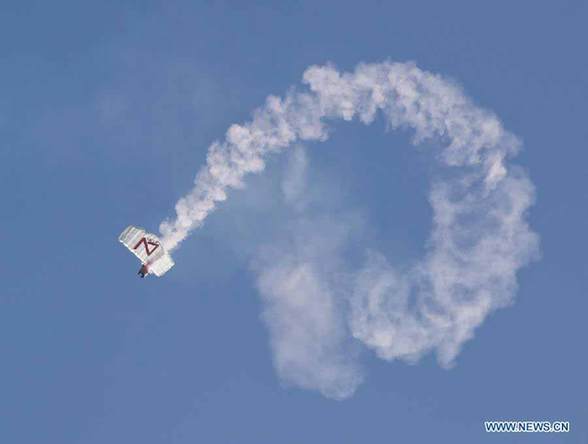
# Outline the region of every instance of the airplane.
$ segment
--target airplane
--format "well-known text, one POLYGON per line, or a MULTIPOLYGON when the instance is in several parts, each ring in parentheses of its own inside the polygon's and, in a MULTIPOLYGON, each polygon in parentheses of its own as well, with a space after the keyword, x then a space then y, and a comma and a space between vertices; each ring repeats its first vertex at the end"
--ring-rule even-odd
POLYGON ((170 255, 165 249, 157 236, 147 232, 142 228, 130 225, 119 235, 119 241, 141 261, 141 266, 137 274, 142 278, 150 274, 153 274, 158 277, 162 276, 174 266, 174 262, 170 255))

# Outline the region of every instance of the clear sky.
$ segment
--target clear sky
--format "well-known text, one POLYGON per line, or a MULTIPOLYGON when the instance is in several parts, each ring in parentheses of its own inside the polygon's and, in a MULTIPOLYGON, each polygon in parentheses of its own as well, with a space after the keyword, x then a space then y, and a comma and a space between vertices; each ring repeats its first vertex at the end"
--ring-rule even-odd
POLYGON ((588 326, 587 195, 588 130, 586 126, 588 7, 585 1, 461 1, 292 1, 286 2, 108 1, 0 2, 0 191, 3 252, 0 265, 0 443, 301 443, 520 442, 521 436, 485 434, 482 421, 497 419, 569 420, 571 434, 526 436, 534 442, 588 443, 588 326), (348 72, 360 62, 386 61, 407 61, 456 81, 475 104, 492 111, 524 143, 521 153, 511 161, 527 171, 537 190, 527 219, 541 240, 541 257, 518 272, 518 287, 511 306, 492 312, 462 349, 450 370, 439 365, 433 351, 414 363, 380 360, 369 347, 351 347, 363 381, 346 400, 333 400, 319 391, 303 389, 279 373, 259 271, 266 249, 280 244, 308 220, 323 241, 342 223, 349 229, 345 260, 360 263, 363 249, 378 247, 395 266, 412 262, 424 255, 432 219, 428 198, 430 164, 421 150, 410 147, 410 132, 389 132, 381 119, 368 127, 355 123, 333 123, 331 140, 320 144, 308 143, 270 161, 263 175, 247 178, 247 188, 234 192, 174 254, 176 265, 164 278, 137 278, 138 261, 117 242, 117 235, 130 223, 156 231, 162 219, 173 216, 174 202, 191 188, 196 171, 206 162, 206 148, 232 124, 247 121, 269 94, 282 95, 299 82, 308 65, 329 63, 348 72), (312 217, 303 217, 288 198, 288 183, 302 157, 312 217))

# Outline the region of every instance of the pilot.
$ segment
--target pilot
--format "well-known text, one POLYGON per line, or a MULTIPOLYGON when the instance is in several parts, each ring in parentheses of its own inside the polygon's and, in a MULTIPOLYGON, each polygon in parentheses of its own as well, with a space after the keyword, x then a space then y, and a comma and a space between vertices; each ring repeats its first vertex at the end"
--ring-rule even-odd
POLYGON ((138 276, 139 274, 141 278, 144 278, 148 273, 148 269, 146 264, 143 264, 140 269, 138 273, 138 276))

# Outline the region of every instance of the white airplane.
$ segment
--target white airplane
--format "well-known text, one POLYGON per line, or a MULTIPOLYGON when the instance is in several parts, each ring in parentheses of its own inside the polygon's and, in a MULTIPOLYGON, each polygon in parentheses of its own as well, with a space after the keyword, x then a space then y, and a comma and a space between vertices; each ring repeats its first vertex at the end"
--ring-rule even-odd
POLYGON ((151 233, 147 233, 144 229, 133 226, 129 226, 119 235, 119 241, 125 245, 129 251, 139 258, 142 264, 138 274, 142 278, 149 274, 153 274, 159 277, 163 275, 174 266, 174 262, 170 255, 165 250, 158 237, 151 233))

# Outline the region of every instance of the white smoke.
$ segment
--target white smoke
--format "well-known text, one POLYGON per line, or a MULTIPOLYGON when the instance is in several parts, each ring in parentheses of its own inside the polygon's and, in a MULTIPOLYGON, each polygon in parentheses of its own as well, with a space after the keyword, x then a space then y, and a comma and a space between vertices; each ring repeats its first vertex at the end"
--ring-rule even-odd
MULTIPOLYGON (((177 219, 160 224, 164 245, 173 250, 193 229, 199 226, 219 201, 226 199, 227 189, 242 187, 245 174, 263 170, 267 154, 280 151, 298 141, 326 140, 328 134, 325 122, 330 119, 358 120, 369 125, 380 111, 391 128, 412 128, 416 145, 426 140, 437 140, 441 147, 433 152, 439 168, 439 178, 432 184, 430 196, 434 219, 425 257, 407 273, 393 269, 382 253, 372 252, 362 270, 345 270, 345 285, 336 284, 343 267, 338 259, 338 251, 345 238, 345 225, 335 224, 325 231, 331 236, 311 236, 318 224, 301 222, 290 240, 265 251, 257 266, 259 289, 266 303, 264 317, 270 330, 277 369, 283 380, 339 398, 351 395, 362 378, 348 345, 351 337, 368 347, 384 360, 401 359, 411 362, 434 349, 442 366, 451 366, 460 349, 490 312, 511 302, 516 288, 516 272, 538 253, 538 238, 525 221, 526 212, 533 201, 534 189, 525 172, 505 162, 518 151, 519 141, 503 128, 496 116, 475 106, 455 85, 410 63, 360 64, 353 73, 340 73, 332 66, 312 66, 303 74, 308 91, 293 90, 282 99, 270 95, 264 107, 256 111, 251 123, 230 126, 224 142, 211 145, 205 167, 198 173, 193 190, 176 204, 177 219), (302 230, 311 240, 297 240, 296 231, 302 230)), ((305 157, 283 182, 286 201, 296 202, 306 163, 305 157)))
POLYGON ((274 245, 263 247, 256 261, 257 283, 264 305, 262 316, 269 330, 275 366, 279 376, 284 382, 304 388, 319 390, 326 396, 341 400, 351 395, 362 380, 361 374, 351 342, 345 317, 345 301, 341 294, 346 285, 337 281, 342 265, 338 263, 339 249, 343 244, 348 230, 346 223, 336 222, 327 218, 323 220, 306 220, 302 218, 293 222, 291 237, 279 241, 274 245))
POLYGON ((349 288, 342 261, 342 249, 358 223, 352 215, 333 214, 324 200, 323 190, 314 184, 312 192, 307 189, 307 157, 302 146, 291 151, 281 187, 285 203, 292 210, 288 212, 288 222, 280 226, 277 240, 271 234, 255 258, 254 269, 257 275, 257 283, 264 305, 262 317, 269 329, 276 370, 282 381, 305 388, 319 390, 326 396, 337 399, 342 399, 351 395, 363 379, 356 357, 346 320, 347 303, 344 294, 349 288), (319 203, 324 210, 317 214, 308 208, 313 203, 319 203))

